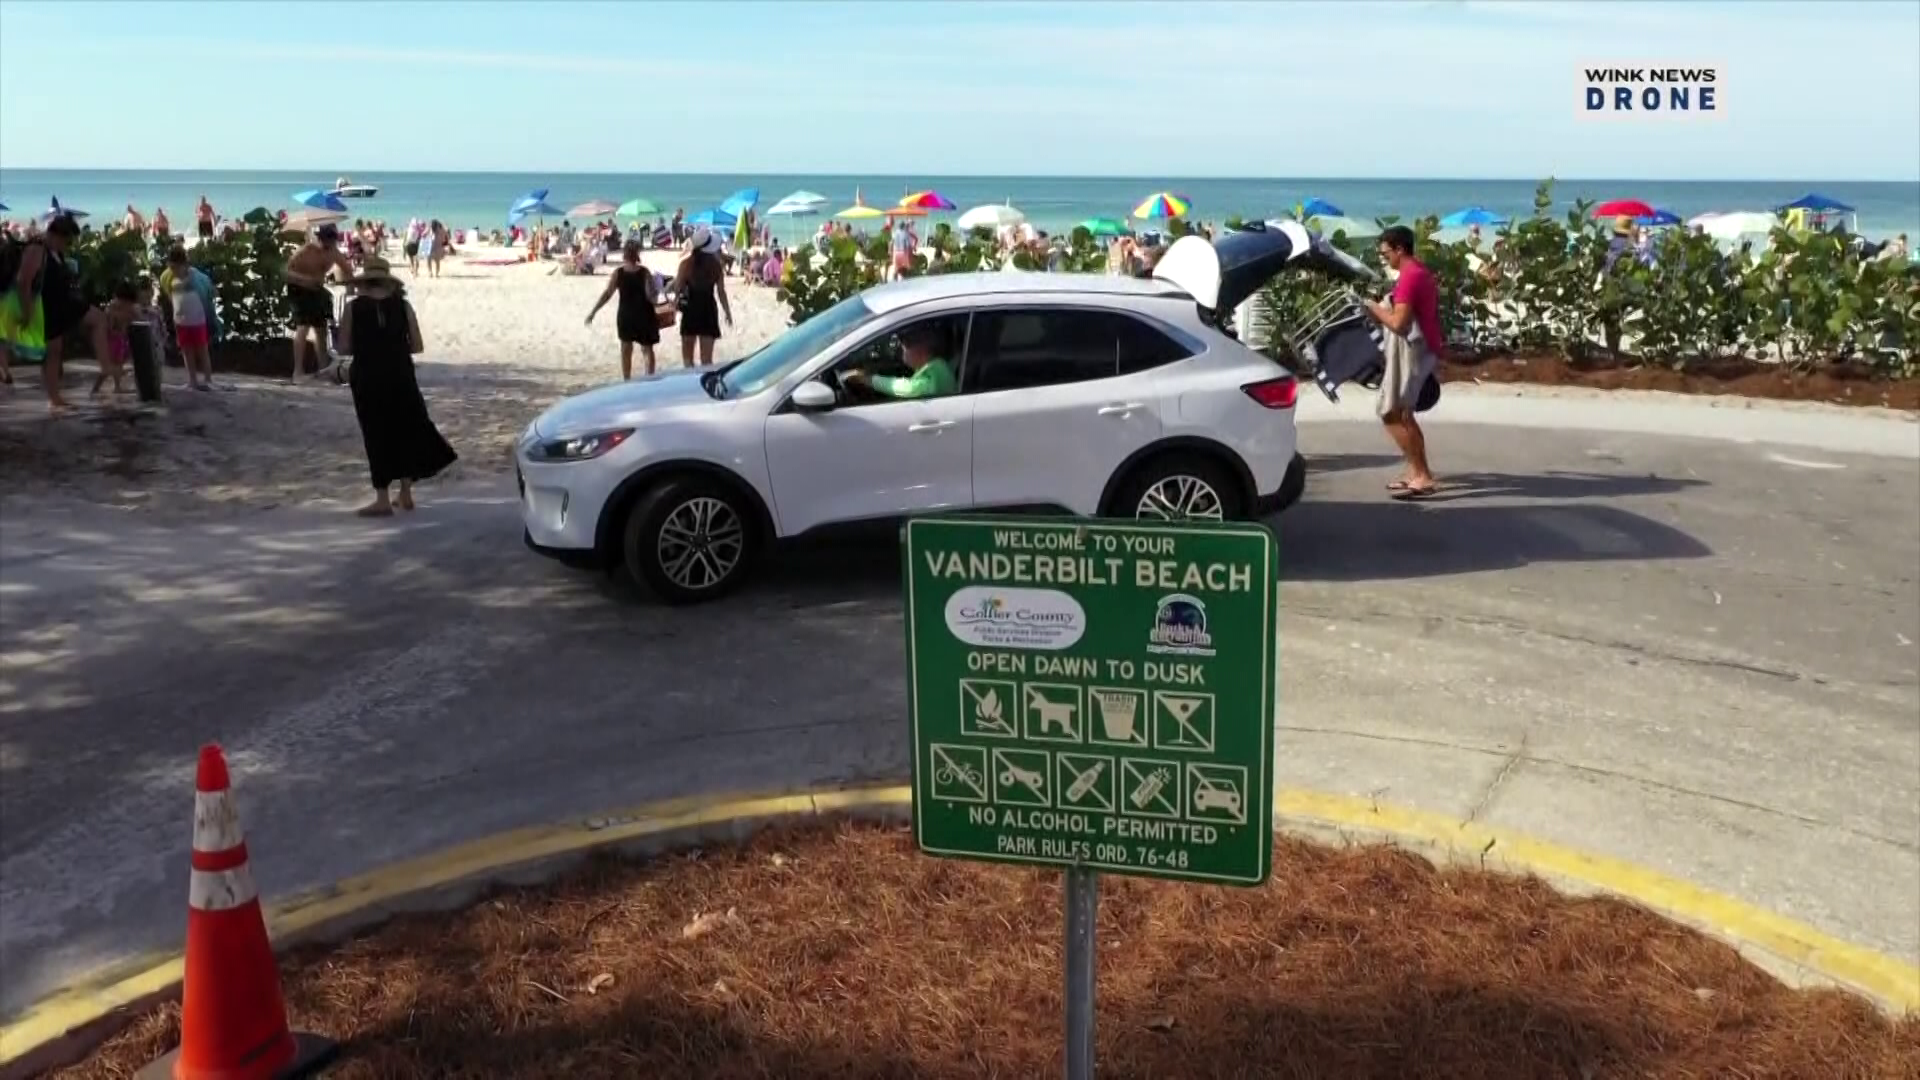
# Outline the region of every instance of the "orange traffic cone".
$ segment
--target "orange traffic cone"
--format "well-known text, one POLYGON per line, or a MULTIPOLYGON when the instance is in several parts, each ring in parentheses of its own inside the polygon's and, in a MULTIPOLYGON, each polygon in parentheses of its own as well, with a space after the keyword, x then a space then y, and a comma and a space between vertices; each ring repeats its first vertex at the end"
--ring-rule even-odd
POLYGON ((138 1080, 284 1080, 311 1075, 333 1058, 338 1046, 317 1036, 289 1032, 275 958, 270 945, 223 753, 217 745, 206 745, 200 752, 197 775, 187 937, 183 981, 180 1047, 142 1069, 138 1080))

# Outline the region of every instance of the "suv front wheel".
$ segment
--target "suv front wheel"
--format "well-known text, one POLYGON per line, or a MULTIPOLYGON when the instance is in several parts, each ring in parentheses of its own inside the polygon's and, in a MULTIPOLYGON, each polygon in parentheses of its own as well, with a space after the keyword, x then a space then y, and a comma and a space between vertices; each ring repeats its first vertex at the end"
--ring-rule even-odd
POLYGON ((628 515, 623 534, 623 555, 628 574, 669 604, 688 604, 714 599, 734 589, 745 577, 754 554, 754 537, 748 511, 737 496, 718 485, 694 479, 670 479, 657 485, 638 498, 628 515))
POLYGON ((1115 495, 1111 516, 1164 521, 1230 521, 1245 517, 1242 493, 1226 468, 1202 456, 1187 454, 1169 454, 1151 459, 1135 469, 1115 495))

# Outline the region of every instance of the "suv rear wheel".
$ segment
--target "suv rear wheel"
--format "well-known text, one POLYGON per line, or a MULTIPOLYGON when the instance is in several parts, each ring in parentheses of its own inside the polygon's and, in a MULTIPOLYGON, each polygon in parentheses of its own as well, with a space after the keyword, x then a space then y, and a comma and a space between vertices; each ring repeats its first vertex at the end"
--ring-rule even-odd
POLYGON ((1227 468, 1200 455, 1170 454, 1152 459, 1137 467, 1115 494, 1112 516, 1165 521, 1212 521, 1237 520, 1246 516, 1243 497, 1227 468))
POLYGON ((695 479, 669 479, 653 487, 637 500, 630 511, 623 532, 623 561, 630 576, 669 604, 688 604, 714 599, 732 590, 745 578, 755 552, 750 514, 737 495, 716 484, 695 479))

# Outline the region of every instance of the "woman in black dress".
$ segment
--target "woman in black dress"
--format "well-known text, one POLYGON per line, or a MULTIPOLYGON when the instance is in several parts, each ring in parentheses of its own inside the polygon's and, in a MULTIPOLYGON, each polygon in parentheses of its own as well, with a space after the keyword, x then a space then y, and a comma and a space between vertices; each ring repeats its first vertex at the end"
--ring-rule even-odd
POLYGON ((679 301, 683 365, 692 366, 697 342, 700 366, 711 365, 716 340, 720 337, 721 315, 731 327, 732 318, 724 284, 724 267, 720 258, 721 240, 718 234, 703 226, 694 230, 673 282, 672 291, 679 301))
POLYGON ((413 357, 424 349, 415 313, 384 257, 370 255, 352 282, 356 295, 346 306, 339 328, 352 356, 349 378, 355 411, 361 429, 375 495, 373 501, 356 512, 363 517, 390 517, 395 509, 413 510, 412 483, 435 476, 457 460, 457 455, 433 425, 417 381, 413 357), (398 485, 397 495, 390 500, 389 488, 398 485))
POLYGON ((589 327, 599 310, 617 293, 619 300, 616 317, 623 380, 632 378, 632 350, 638 345, 642 353, 646 376, 654 375, 656 366, 655 346, 659 343, 658 294, 653 272, 641 264, 639 240, 628 240, 623 249, 623 263, 614 269, 605 289, 586 318, 589 327))

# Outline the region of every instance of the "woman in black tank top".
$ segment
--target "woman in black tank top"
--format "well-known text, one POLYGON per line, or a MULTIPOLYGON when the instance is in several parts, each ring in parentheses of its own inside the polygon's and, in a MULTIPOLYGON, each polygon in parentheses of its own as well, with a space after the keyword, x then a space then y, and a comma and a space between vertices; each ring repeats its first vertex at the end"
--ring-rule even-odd
POLYGON ((636 241, 630 241, 623 247, 623 263, 614 269, 606 287, 587 317, 588 326, 600 309, 617 294, 616 328, 621 347, 622 379, 632 378, 632 353, 636 344, 641 349, 645 375, 654 375, 656 367, 655 347, 659 342, 658 295, 653 273, 640 262, 640 244, 636 241))

